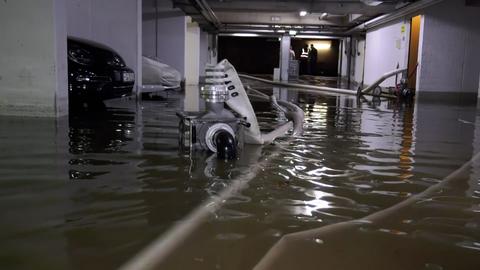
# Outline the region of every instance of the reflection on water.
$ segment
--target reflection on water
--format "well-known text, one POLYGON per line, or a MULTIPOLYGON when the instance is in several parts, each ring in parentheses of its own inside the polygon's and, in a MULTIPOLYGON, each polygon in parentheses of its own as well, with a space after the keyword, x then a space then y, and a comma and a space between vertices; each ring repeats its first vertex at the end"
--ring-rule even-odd
MULTIPOLYGON (((138 103, 131 101, 111 101, 106 111, 81 113, 59 121, 45 119, 0 117, 0 212, 0 268, 5 269, 115 269, 207 198, 216 194, 240 175, 248 173, 254 164, 262 167, 245 190, 226 202, 162 267, 182 269, 250 269, 280 237, 285 234, 359 218, 396 204, 438 182, 477 152, 480 144, 480 117, 475 105, 419 103, 414 107, 383 100, 361 99, 345 96, 308 94, 281 88, 267 88, 257 85, 260 89, 281 99, 298 102, 306 113, 303 137, 285 138, 265 147, 245 147, 239 160, 232 162, 219 161, 205 153, 188 154, 179 150, 176 111, 185 108, 191 110, 202 108, 196 93, 188 92, 187 96, 197 99, 185 101, 180 93, 163 93, 163 99, 138 103)), ((444 190, 441 194, 417 205, 408 217, 398 223, 363 227, 373 240, 378 233, 408 238, 408 244, 421 248, 453 250, 455 255, 450 259, 462 265, 461 259, 471 263, 470 256, 480 256, 480 206, 479 163, 472 168, 470 178, 444 190)), ((272 127, 276 115, 260 108, 257 112, 264 127, 272 127)), ((444 260, 431 255, 424 269, 441 269, 444 260)), ((316 244, 325 246, 324 239, 317 239, 316 244)))

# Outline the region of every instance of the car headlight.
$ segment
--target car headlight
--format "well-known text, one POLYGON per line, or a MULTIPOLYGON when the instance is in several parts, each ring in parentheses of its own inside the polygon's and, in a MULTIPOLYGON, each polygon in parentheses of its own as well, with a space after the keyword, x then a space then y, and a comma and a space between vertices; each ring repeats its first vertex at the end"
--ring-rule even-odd
POLYGON ((68 51, 68 55, 71 60, 79 64, 86 65, 90 64, 93 62, 93 58, 90 52, 89 51, 82 48, 77 48, 69 48, 68 51))
POLYGON ((119 67, 125 67, 125 64, 123 60, 120 56, 116 55, 112 55, 114 56, 109 60, 107 62, 110 66, 119 67))

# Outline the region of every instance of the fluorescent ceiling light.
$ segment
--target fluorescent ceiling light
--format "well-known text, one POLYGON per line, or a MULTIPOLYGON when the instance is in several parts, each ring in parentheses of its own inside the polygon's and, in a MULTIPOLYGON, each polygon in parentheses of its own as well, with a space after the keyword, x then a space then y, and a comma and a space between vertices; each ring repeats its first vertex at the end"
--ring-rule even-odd
POLYGON ((297 31, 293 30, 290 30, 289 33, 289 35, 294 36, 297 34, 297 31))
POLYGON ((365 4, 371 6, 377 6, 383 3, 383 1, 369 0, 360 0, 365 4))
POLYGON ((276 30, 276 32, 281 33, 285 33, 286 31, 282 29, 278 29, 280 30, 276 30))
POLYGON ((231 35, 239 37, 257 37, 258 35, 259 34, 251 33, 234 33, 231 35))
POLYGON ((302 16, 302 17, 307 15, 307 11, 306 11, 303 10, 299 12, 299 15, 302 16))
POLYGON ((308 35, 298 35, 296 36, 295 37, 295 38, 308 39, 339 39, 339 37, 331 36, 324 36, 308 35))

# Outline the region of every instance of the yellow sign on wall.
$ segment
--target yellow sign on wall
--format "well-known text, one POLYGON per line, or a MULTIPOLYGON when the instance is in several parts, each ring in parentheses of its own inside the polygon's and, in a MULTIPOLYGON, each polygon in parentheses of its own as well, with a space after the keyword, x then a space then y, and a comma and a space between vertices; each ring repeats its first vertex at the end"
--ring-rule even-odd
POLYGON ((406 29, 405 25, 401 25, 401 32, 402 34, 405 33, 406 29))

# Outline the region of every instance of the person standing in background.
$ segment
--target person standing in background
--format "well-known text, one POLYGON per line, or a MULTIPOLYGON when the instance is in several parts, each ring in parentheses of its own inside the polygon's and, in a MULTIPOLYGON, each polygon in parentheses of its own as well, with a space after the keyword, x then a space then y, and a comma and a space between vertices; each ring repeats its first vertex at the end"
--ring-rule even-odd
POLYGON ((289 60, 295 60, 295 53, 291 45, 290 47, 289 60))
POLYGON ((317 56, 317 51, 313 44, 311 44, 309 49, 308 52, 308 58, 307 69, 307 73, 310 75, 316 75, 317 56))

